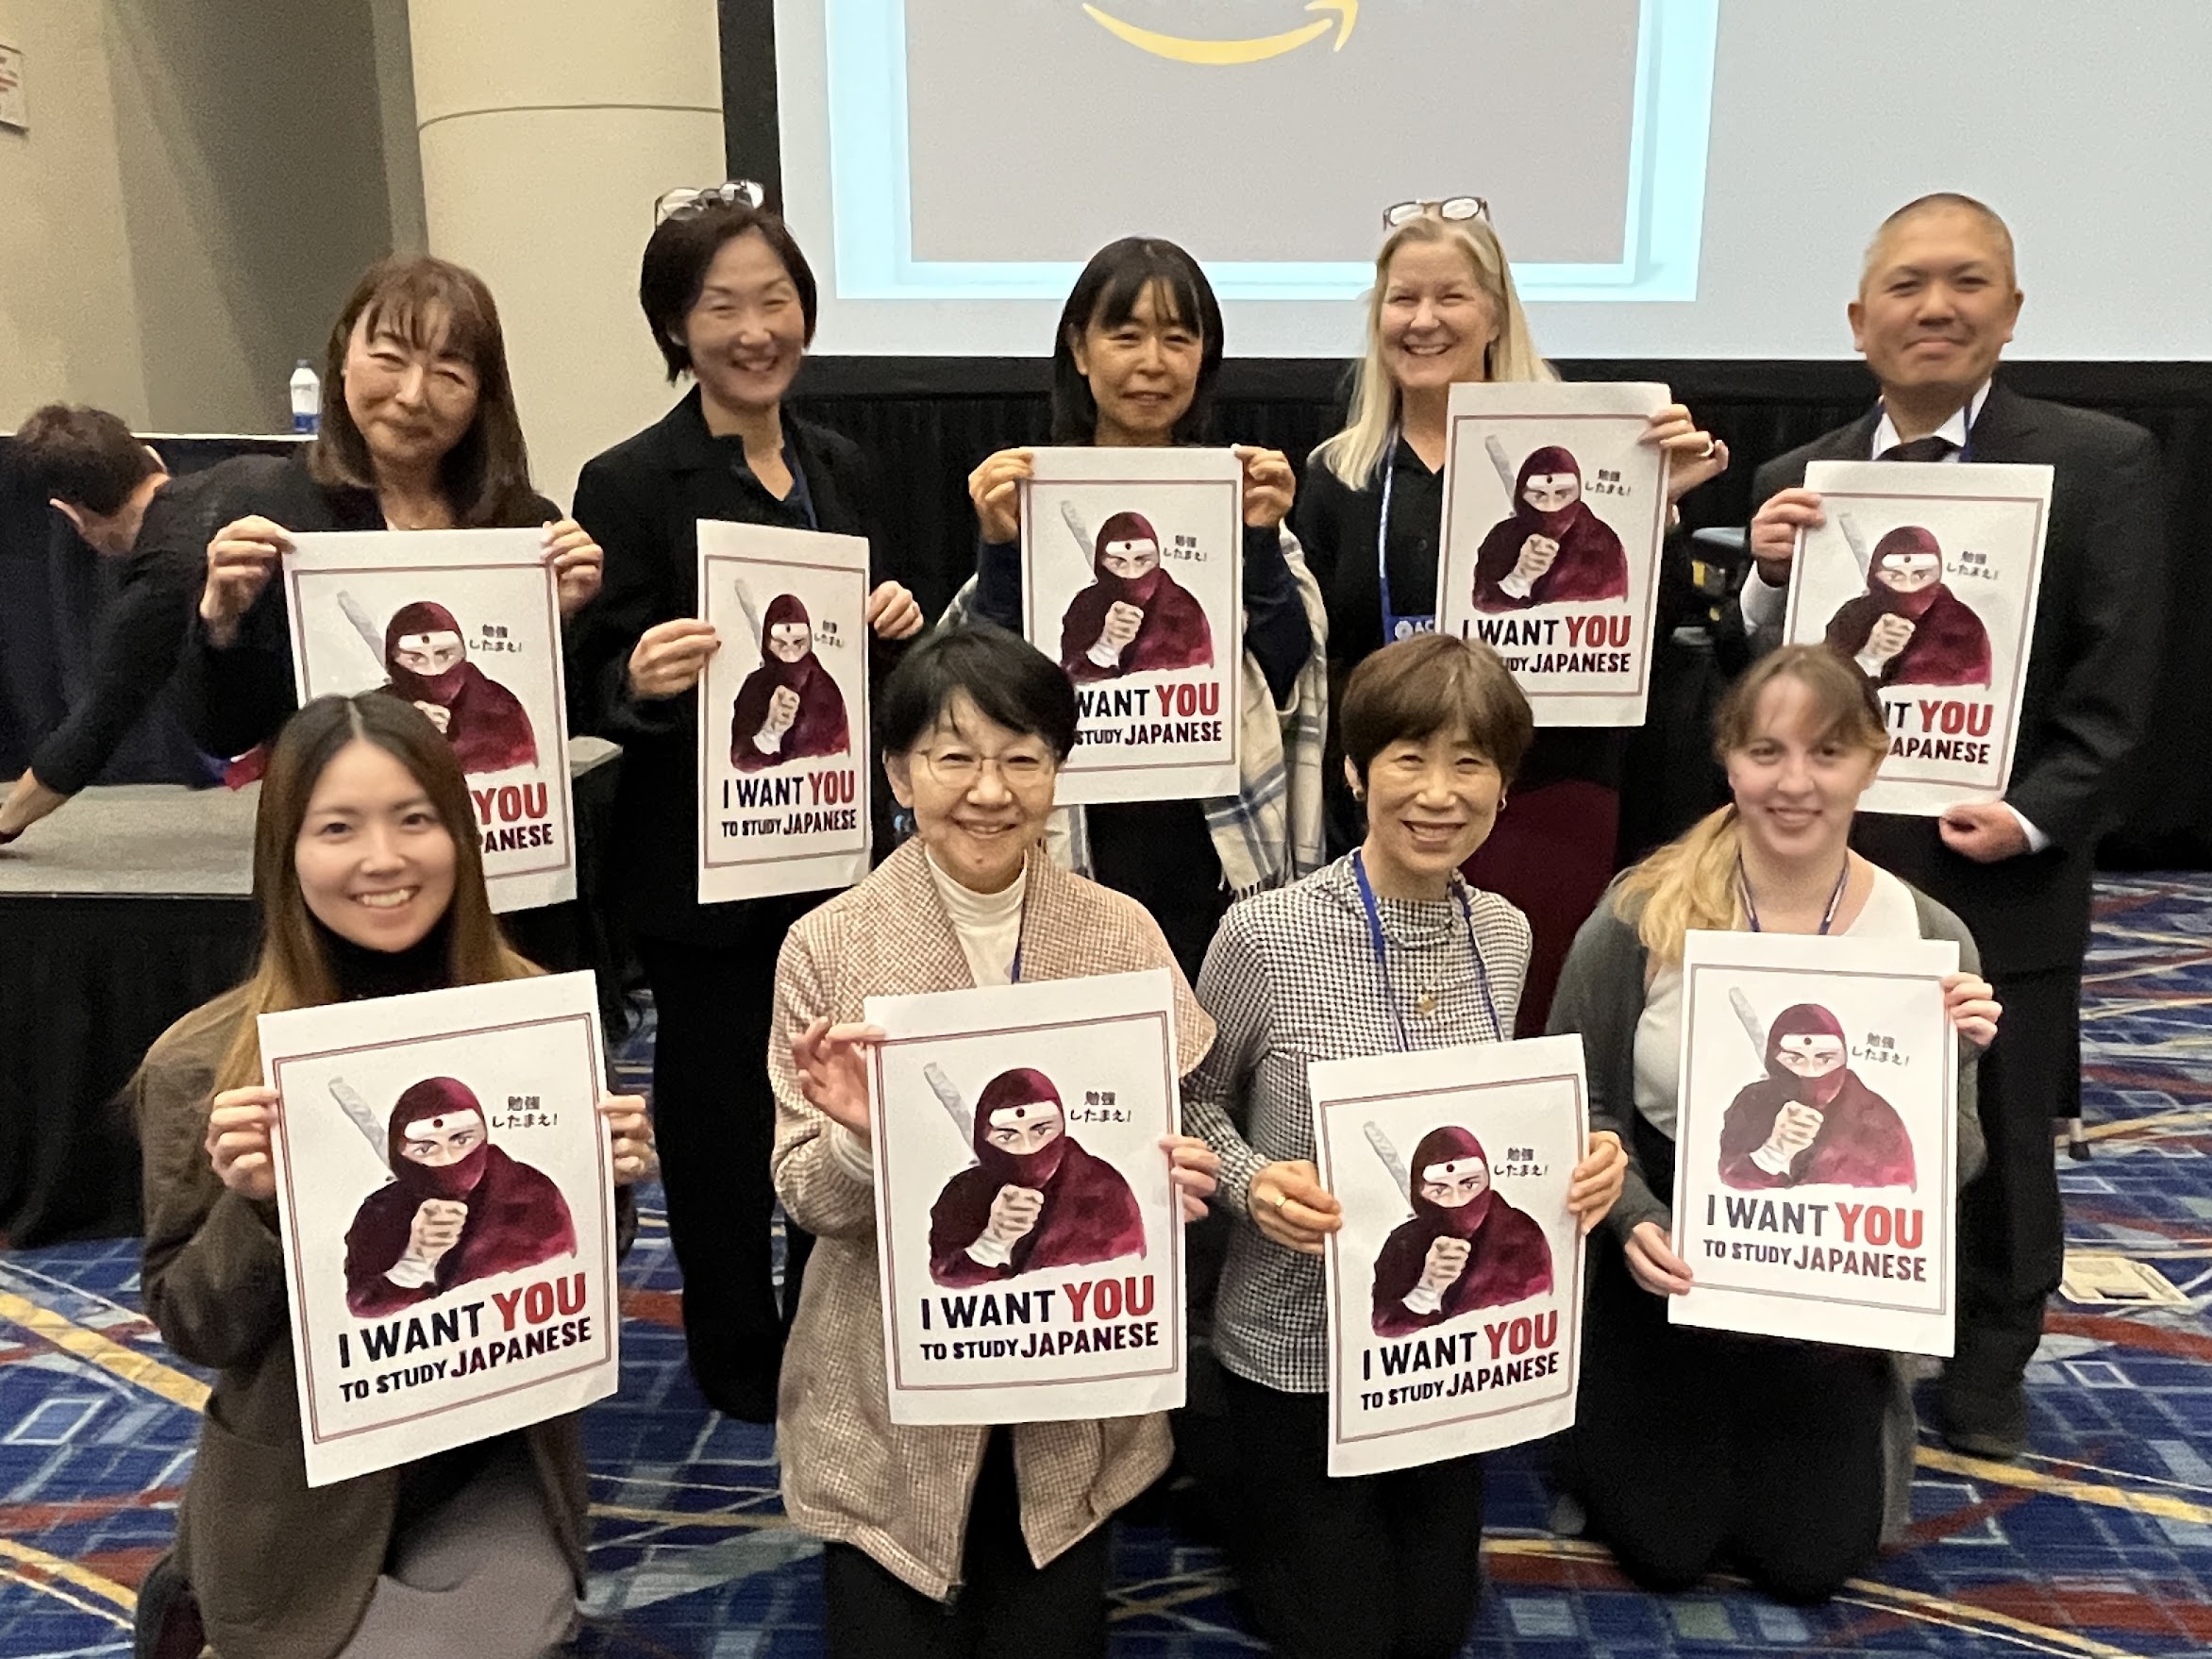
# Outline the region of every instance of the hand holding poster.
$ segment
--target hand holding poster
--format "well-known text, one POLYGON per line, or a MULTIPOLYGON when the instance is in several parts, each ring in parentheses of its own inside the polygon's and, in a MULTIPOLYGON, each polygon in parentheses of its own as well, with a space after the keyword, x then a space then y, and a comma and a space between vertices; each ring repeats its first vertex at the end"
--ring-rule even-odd
POLYGON ((300 533, 283 563, 298 699, 381 690, 418 708, 449 740, 470 781, 493 908, 500 913, 568 900, 577 893, 558 581, 538 529, 476 530, 300 533))
POLYGON ((604 1074, 593 976, 577 973, 263 1014, 259 1023, 264 1079, 280 1096, 276 1176, 308 1482, 312 1487, 397 1465, 559 1416, 614 1392, 618 1378, 613 1209, 607 1135, 597 1112, 604 1074))
POLYGON ((1025 637, 1061 664, 1076 686, 1081 718, 1076 748, 1060 773, 1056 799, 1063 805, 1232 795, 1238 788, 1239 676, 1242 662, 1242 462, 1228 449, 1040 448, 1020 494, 1025 637))
POLYGON ((1635 726, 1644 723, 1667 509, 1665 453, 1642 440, 1651 415, 1671 401, 1667 387, 1653 384, 1461 383, 1450 391, 1436 612, 1444 631, 1481 640, 1498 651, 1530 700, 1537 726, 1635 726))
POLYGON ((1309 1067, 1320 1183, 1342 1203, 1344 1225, 1325 1248, 1331 1363, 1330 1475, 1382 1473, 1517 1444, 1571 1425, 1578 1380, 1583 1239, 1567 1203, 1570 1176, 1587 1146, 1586 1095, 1581 1041, 1564 1036, 1313 1063, 1309 1067))
POLYGON ((1957 1037, 1945 1013, 1941 979, 1959 968, 1956 943, 1692 930, 1685 941, 1674 1219, 1675 1250, 1695 1276, 1689 1293, 1667 1299, 1673 1323, 1946 1356, 1953 1351, 1957 1037))
POLYGON ((1184 1382, 1182 1218, 1160 1136, 1178 1132, 1180 1102, 1170 976, 1159 971, 867 1000, 866 1019, 888 1032, 873 1058, 874 1164, 891 1421, 901 1424, 1000 1424, 1143 1414, 1181 1405, 1184 1382))
POLYGON ((699 900, 704 903, 843 887, 867 873, 871 826, 867 627, 868 544, 863 538, 703 519, 697 524, 699 612, 723 644, 699 679, 699 900))
POLYGON ((1891 750, 1860 805, 1864 811, 1936 816, 1961 801, 2001 799, 2010 777, 2035 617, 2053 477, 2048 465, 1816 461, 1807 467, 1805 485, 1821 495, 1825 525, 1801 531, 1791 569, 1785 633, 1788 643, 1823 643, 1857 665, 1876 685, 1891 734, 1891 750))

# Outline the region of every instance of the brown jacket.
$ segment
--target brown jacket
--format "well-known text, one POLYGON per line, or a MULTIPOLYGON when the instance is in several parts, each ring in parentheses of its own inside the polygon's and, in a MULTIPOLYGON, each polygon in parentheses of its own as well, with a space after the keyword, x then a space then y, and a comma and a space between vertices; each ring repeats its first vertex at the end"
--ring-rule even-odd
MULTIPOLYGON (((909 842, 860 884, 804 916, 790 931, 779 959, 769 1064, 779 1107, 774 1184, 789 1215, 819 1240, 809 1262, 781 1377, 778 1431, 786 1512, 805 1531, 858 1547, 918 1592, 945 1600, 959 1581, 969 1503, 990 1430, 980 1427, 894 1427, 889 1418, 873 1187, 860 1143, 802 1099, 790 1052, 790 1034, 819 1015, 858 1022, 866 997, 970 988, 973 979, 918 842, 909 842)), ((1082 1539, 1157 1478, 1170 1459, 1165 1416, 1018 1425, 1012 1432, 1024 1532, 1033 1562, 1042 1567, 1082 1539)), ((1019 951, 1025 980, 1061 980, 1175 966, 1158 925, 1132 900, 1031 854, 1019 951)), ((1213 1044, 1215 1025, 1174 973, 1181 1073, 1187 1076, 1213 1044)))
MULTIPOLYGON (((235 991, 188 1014, 155 1042, 133 1086, 144 1162, 145 1227, 142 1282, 146 1310, 176 1354, 217 1372, 178 1517, 176 1559, 200 1602, 209 1641, 222 1659, 327 1659, 344 1645, 361 1618, 387 1556, 402 1472, 398 1467, 310 1490, 306 1483, 283 1260, 274 1201, 251 1201, 223 1187, 203 1145, 216 1070, 239 1027, 242 1001, 235 991)), ((579 1416, 569 1415, 526 1430, 550 1519, 582 1587, 588 1496, 579 1416)))

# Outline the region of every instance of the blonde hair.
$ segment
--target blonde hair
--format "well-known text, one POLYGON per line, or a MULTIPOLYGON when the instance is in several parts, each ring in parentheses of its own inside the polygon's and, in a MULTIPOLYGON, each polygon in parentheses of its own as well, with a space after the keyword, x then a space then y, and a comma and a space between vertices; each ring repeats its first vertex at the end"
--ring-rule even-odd
POLYGON ((1476 286, 1489 304, 1499 331, 1484 352, 1483 379, 1491 382, 1552 381, 1558 375, 1536 352, 1502 246, 1485 219, 1450 220, 1423 213, 1395 227, 1385 238, 1376 257, 1374 286, 1368 293, 1365 352, 1355 368, 1347 427, 1318 445, 1314 455, 1350 489, 1363 489, 1375 473, 1399 412, 1399 392, 1383 360, 1381 324, 1391 262, 1400 249, 1413 244, 1455 244, 1466 256, 1476 286))
MULTIPOLYGON (((1742 837, 1737 809, 1733 802, 1706 815, 1680 838, 1647 856, 1617 881, 1612 901, 1616 916, 1635 926, 1641 944, 1662 965, 1679 963, 1687 930, 1736 930, 1745 923, 1737 874, 1742 837)), ((1826 645, 1786 645, 1759 659, 1727 693, 1715 717, 1715 755, 1722 763, 1755 739, 1759 703, 1768 687, 1785 677, 1797 680, 1812 695, 1812 719, 1823 739, 1835 739, 1879 757, 1888 752, 1887 728, 1870 680, 1826 645)))
POLYGON ((213 1094, 250 1085, 262 1078, 257 1019, 261 1014, 338 1001, 340 989, 298 882, 295 847, 316 782, 336 754, 353 741, 367 742, 395 758, 418 780, 455 845, 454 892, 448 907, 447 980, 457 986, 534 976, 543 971, 507 946, 490 908, 468 785, 450 744, 411 704, 376 691, 352 698, 320 696, 295 714, 275 740, 261 786, 255 833, 255 896, 263 918, 260 949, 253 975, 225 999, 240 1015, 236 1034, 216 1069, 213 1094))

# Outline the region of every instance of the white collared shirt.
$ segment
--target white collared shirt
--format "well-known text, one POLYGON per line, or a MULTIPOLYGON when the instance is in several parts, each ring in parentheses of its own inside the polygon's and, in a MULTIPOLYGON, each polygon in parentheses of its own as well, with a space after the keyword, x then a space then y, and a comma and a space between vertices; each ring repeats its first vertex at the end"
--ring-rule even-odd
MULTIPOLYGON (((1786 586, 1768 583, 1754 561, 1741 589, 1739 602, 1748 635, 1757 648, 1769 648, 1778 642, 1785 607, 1786 586)), ((1930 435, 1946 439, 1952 445, 1952 451, 1931 464, 1955 464, 1965 456, 1971 427, 1979 418, 1993 382, 1986 380, 1968 402, 1930 435)), ((1885 407, 1875 427, 1869 445, 1868 460, 1878 460, 1904 442, 1885 407)), ((2015 808, 2006 803, 2024 831, 2032 853, 2051 846, 2051 839, 2015 808)))

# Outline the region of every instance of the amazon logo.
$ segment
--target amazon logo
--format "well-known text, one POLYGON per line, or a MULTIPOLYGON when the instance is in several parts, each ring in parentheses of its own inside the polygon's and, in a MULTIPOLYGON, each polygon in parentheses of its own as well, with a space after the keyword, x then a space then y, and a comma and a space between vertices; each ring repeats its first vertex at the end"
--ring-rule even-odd
POLYGON ((1359 0, 1311 0, 1303 8, 1310 12, 1335 13, 1333 20, 1326 16, 1294 28, 1264 36, 1231 39, 1191 38, 1158 32, 1131 24, 1090 3, 1081 8, 1095 23, 1129 44, 1155 57, 1184 63, 1211 66, 1241 65, 1263 61, 1293 52, 1335 31, 1333 50, 1341 51, 1352 34, 1358 18, 1359 0))

